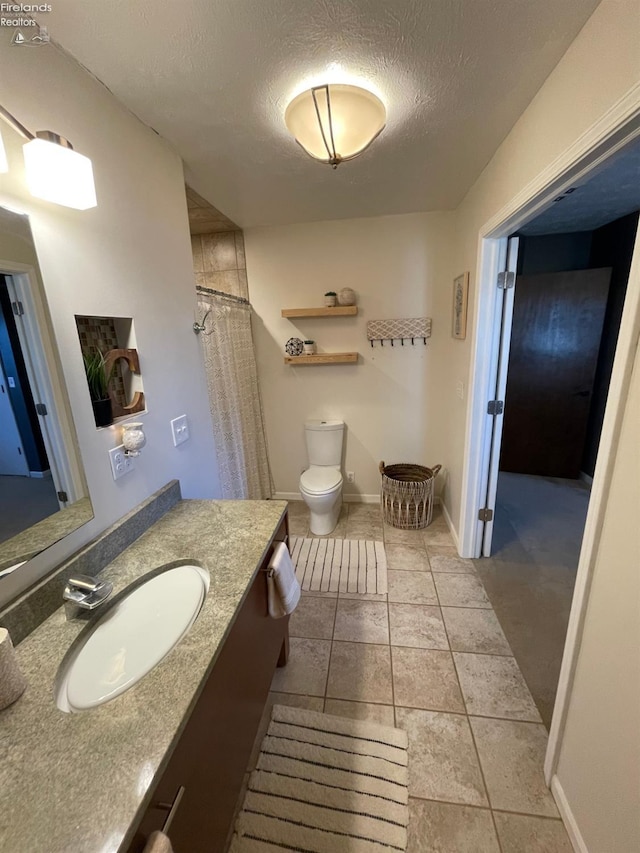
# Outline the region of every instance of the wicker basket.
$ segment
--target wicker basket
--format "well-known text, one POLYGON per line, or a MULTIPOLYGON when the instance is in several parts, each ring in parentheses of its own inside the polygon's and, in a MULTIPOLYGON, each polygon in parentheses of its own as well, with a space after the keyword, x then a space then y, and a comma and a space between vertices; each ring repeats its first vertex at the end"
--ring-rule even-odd
POLYGON ((381 461, 379 468, 382 478, 382 490, 381 501, 384 520, 396 528, 407 529, 422 529, 429 525, 432 520, 435 478, 442 466, 438 464, 431 469, 420 465, 404 463, 385 466, 381 461))

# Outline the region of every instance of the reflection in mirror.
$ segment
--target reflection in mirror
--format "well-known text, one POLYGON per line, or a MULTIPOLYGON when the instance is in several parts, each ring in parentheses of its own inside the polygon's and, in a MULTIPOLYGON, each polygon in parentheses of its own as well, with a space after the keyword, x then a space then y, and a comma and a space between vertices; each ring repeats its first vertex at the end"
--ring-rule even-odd
POLYGON ((0 208, 0 583, 32 557, 90 520, 93 512, 77 447, 77 439, 53 337, 28 217, 0 208))

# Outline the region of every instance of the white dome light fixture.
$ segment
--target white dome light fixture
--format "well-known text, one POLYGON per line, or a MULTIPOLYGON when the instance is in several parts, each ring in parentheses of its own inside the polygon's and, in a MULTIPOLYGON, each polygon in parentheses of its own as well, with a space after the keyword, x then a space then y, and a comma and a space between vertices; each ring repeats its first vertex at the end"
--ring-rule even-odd
POLYGON ((369 147, 385 127, 386 111, 384 104, 376 95, 361 87, 348 84, 327 84, 313 87, 297 95, 289 104, 285 112, 285 124, 301 147, 313 158, 330 165, 335 169, 342 162, 354 159, 369 147))

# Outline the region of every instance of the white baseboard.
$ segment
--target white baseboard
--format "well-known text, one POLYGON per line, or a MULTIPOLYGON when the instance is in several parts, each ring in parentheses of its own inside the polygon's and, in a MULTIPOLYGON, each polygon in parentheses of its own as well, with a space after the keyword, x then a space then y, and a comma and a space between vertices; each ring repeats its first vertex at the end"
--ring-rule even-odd
POLYGON ((46 471, 29 471, 29 477, 31 478, 48 479, 52 479, 51 469, 47 469, 46 471))
MULTIPOLYGON (((352 503, 378 504, 380 501, 380 494, 343 494, 343 502, 352 503)), ((302 500, 301 492, 275 492, 271 498, 275 500, 300 501, 302 500)))
POLYGON ((593 477, 582 471, 580 471, 579 474, 579 479, 587 484, 591 486, 593 483, 593 477))
POLYGON ((460 552, 459 540, 457 532, 454 526, 446 506, 440 499, 441 498, 436 497, 435 502, 436 504, 440 504, 442 508, 442 512, 457 550, 460 552))
POLYGON ((551 791, 554 798, 564 825, 575 853, 589 853, 587 846, 581 834, 574 816, 572 812, 565 794, 557 775, 554 775, 551 781, 551 791))

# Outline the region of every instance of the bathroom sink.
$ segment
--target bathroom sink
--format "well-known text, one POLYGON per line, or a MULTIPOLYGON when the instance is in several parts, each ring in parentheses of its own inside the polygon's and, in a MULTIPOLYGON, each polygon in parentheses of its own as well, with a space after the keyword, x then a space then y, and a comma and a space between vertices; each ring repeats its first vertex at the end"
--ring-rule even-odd
POLYGON ((198 617, 209 587, 209 573, 196 565, 181 565, 161 571, 121 596, 67 654, 59 670, 56 686, 56 703, 61 710, 68 712, 87 710, 102 705, 128 690, 156 666, 182 639, 198 617))

